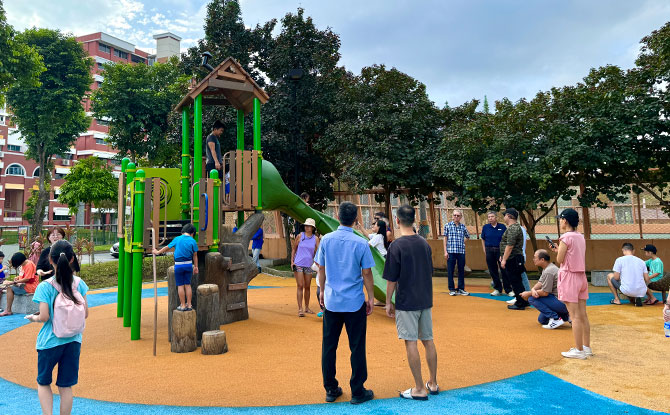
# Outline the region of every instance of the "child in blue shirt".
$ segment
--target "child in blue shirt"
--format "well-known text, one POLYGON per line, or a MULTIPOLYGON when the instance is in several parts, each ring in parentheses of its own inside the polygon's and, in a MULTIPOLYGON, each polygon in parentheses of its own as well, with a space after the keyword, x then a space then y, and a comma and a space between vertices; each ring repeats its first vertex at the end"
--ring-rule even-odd
POLYGON ((178 291, 180 301, 180 305, 176 309, 180 311, 187 311, 192 309, 192 296, 191 279, 193 274, 198 272, 198 260, 197 255, 198 247, 194 237, 196 230, 193 224, 186 224, 182 229, 182 235, 173 239, 168 245, 160 250, 153 249, 154 255, 159 255, 169 251, 174 251, 175 266, 174 267, 175 281, 178 291))
POLYGON ((5 274, 3 265, 4 257, 5 256, 3 252, 1 250, 0 253, 0 284, 3 284, 5 280, 6 276, 5 274))

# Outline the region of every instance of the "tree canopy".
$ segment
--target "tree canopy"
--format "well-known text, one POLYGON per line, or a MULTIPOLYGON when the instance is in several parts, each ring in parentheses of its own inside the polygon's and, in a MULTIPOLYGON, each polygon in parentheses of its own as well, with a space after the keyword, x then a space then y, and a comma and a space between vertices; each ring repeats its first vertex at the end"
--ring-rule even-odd
POLYGON ((8 91, 7 98, 19 131, 28 148, 27 157, 36 161, 39 166, 39 188, 37 200, 34 208, 36 213, 31 222, 33 235, 41 232, 45 209, 48 205, 49 196, 44 183, 50 179, 50 171, 53 167, 52 160, 54 156, 64 154, 75 142, 79 134, 87 130, 90 124, 90 118, 86 116, 81 103, 92 81, 90 73, 92 62, 75 38, 61 33, 55 30, 33 28, 17 35, 18 41, 35 49, 41 57, 47 69, 39 75, 40 86, 36 86, 31 78, 26 81, 19 80, 8 91))

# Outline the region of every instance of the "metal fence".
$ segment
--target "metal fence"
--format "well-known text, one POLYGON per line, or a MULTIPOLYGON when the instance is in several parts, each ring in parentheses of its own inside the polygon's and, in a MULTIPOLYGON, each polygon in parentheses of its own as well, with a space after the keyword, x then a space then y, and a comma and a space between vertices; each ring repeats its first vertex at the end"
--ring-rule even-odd
MULTIPOLYGON (((118 242, 117 231, 117 226, 115 222, 114 224, 94 225, 77 225, 66 227, 62 227, 68 235, 67 239, 74 243, 78 238, 83 238, 90 240, 92 236, 95 245, 110 245, 118 242)), ((21 249, 25 248, 35 238, 31 233, 30 226, 0 226, 0 240, 3 240, 2 244, 7 245, 14 245, 18 244, 21 249)), ((43 237, 53 227, 43 227, 43 237)))

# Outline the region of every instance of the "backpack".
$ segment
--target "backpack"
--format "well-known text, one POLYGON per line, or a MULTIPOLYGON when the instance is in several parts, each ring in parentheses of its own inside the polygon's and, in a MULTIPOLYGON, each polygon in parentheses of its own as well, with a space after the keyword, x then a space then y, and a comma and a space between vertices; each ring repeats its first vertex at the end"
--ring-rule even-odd
POLYGON ((86 313, 85 300, 78 290, 78 286, 81 279, 75 276, 72 286, 72 293, 79 303, 78 305, 71 299, 64 295, 59 284, 56 282, 54 277, 47 280, 59 293, 54 300, 52 320, 52 329, 56 337, 63 338, 68 338, 83 333, 85 326, 86 313))

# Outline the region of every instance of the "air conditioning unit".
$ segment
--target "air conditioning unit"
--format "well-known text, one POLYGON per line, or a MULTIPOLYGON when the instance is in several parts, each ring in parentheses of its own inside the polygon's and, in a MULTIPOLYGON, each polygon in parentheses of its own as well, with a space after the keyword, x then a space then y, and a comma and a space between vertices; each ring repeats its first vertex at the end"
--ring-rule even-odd
POLYGON ((1 152, 0 150, 0 158, 3 158, 4 156, 4 152, 1 152))
POLYGON ((70 162, 72 161, 65 159, 63 160, 62 161, 62 165, 68 166, 72 163, 70 162))
POLYGON ((4 162, 0 161, 0 168, 4 168, 4 162))

